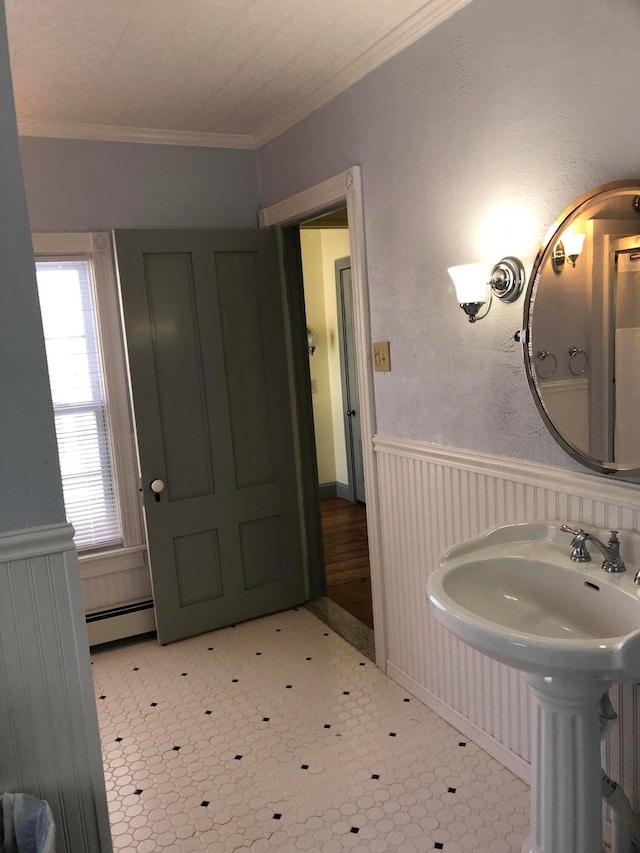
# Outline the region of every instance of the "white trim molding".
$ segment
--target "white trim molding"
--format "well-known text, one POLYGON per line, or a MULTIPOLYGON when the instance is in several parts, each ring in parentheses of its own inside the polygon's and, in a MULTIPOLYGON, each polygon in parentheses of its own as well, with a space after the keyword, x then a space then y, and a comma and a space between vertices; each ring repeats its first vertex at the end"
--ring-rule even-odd
POLYGON ((106 141, 219 148, 254 149, 267 143, 306 117, 360 80, 372 71, 428 33, 472 0, 426 0, 422 7, 354 59, 315 90, 258 129, 255 133, 224 133, 176 129, 146 128, 115 125, 18 120, 19 136, 106 141))
POLYGON ((384 597, 377 474, 373 449, 373 437, 375 433, 375 413, 373 371, 371 352, 370 316, 368 292, 361 169, 357 165, 314 186, 259 211, 259 225, 265 227, 300 222, 312 215, 342 202, 346 204, 349 230, 354 309, 354 331, 359 392, 365 486, 367 497, 367 522, 370 558, 376 663, 384 669, 387 661, 384 597))
MULTIPOLYGON (((388 659, 387 674, 526 781, 530 756, 530 719, 532 711, 528 685, 522 674, 477 652, 442 627, 430 614, 426 594, 427 579, 447 549, 498 525, 509 522, 543 520, 559 521, 598 530, 619 529, 623 552, 631 568, 640 563, 634 539, 628 532, 640 533, 640 486, 594 474, 557 469, 531 462, 389 436, 375 436, 375 445, 380 501, 380 519, 383 550, 388 659)), ((640 756, 636 747, 640 740, 640 685, 615 685, 610 692, 619 717, 603 746, 603 765, 610 776, 622 785, 634 808, 635 839, 640 841, 640 756)))
POLYGON ((260 147, 275 138, 350 87, 372 71, 425 35, 471 1, 469 0, 429 0, 422 7, 388 34, 357 57, 344 68, 293 107, 263 126, 255 135, 255 147, 260 147))
POLYGON ((176 130, 92 124, 24 121, 18 121, 18 132, 20 136, 133 143, 196 147, 235 149, 256 149, 255 138, 249 134, 219 133, 199 131, 176 130))

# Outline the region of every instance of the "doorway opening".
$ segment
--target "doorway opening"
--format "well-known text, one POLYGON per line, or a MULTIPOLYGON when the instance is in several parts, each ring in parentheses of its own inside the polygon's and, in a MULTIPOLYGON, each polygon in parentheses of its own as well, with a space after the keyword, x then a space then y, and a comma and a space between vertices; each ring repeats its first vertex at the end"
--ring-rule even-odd
POLYGON ((374 658, 373 615, 357 372, 357 361, 354 330, 349 227, 346 207, 300 222, 299 230, 305 313, 309 347, 309 371, 324 560, 323 567, 326 594, 312 601, 309 607, 364 653, 374 658))

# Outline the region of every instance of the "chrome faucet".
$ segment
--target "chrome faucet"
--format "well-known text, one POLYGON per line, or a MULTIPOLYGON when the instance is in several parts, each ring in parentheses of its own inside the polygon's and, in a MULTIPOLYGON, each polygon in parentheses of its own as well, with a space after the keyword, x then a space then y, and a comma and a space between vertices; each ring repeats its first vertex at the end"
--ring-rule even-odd
MULTIPOLYGON (((602 570, 609 573, 620 573, 626 571, 626 567, 620 555, 620 542, 618 538, 618 531, 612 530, 607 545, 596 537, 580 528, 574 529, 566 525, 561 525, 561 531, 573 534, 570 559, 575 562, 591 562, 591 556, 587 548, 587 541, 591 542, 598 547, 604 557, 602 565, 602 570)), ((634 579, 636 583, 640 584, 640 570, 634 579)))

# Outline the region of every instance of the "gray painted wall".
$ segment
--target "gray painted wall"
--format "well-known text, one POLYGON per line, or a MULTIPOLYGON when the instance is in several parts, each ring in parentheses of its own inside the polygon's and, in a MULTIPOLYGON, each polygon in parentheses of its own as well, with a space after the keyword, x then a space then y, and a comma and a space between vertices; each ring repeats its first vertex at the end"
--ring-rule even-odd
POLYGON ((137 227, 159 228, 236 227, 256 227, 259 202, 255 151, 53 139, 30 138, 22 137, 20 145, 31 227, 33 231, 85 231, 137 227))
POLYGON ((29 227, 21 169, 4 21, 4 7, 0 4, 0 178, 0 532, 59 522, 65 520, 52 410, 29 227))
POLYGON ((554 220, 573 199, 592 186, 618 178, 639 177, 637 83, 640 78, 640 5, 634 0, 475 0, 446 22, 257 153, 263 205, 268 205, 355 164, 362 164, 373 340, 391 340, 392 373, 375 375, 378 432, 382 433, 576 468, 543 427, 527 388, 520 347, 511 338, 522 321, 523 300, 511 306, 494 304, 488 319, 471 326, 457 305, 446 267, 485 258, 496 262, 503 254, 520 254, 529 271, 539 244, 554 220))

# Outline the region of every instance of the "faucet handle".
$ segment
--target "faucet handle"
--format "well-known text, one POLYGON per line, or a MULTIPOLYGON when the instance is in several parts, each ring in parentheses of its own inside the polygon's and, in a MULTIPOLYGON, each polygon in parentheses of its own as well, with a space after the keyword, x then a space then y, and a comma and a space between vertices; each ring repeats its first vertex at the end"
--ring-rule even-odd
POLYGON ((560 529, 564 532, 569 533, 576 536, 586 533, 583 529, 577 528, 579 529, 574 529, 570 527, 566 524, 563 524, 560 529))
POLYGON ((591 561, 591 556, 586 546, 586 541, 591 537, 582 528, 574 529, 563 523, 561 530, 570 534, 574 537, 570 544, 571 550, 570 558, 573 562, 584 563, 591 561))

